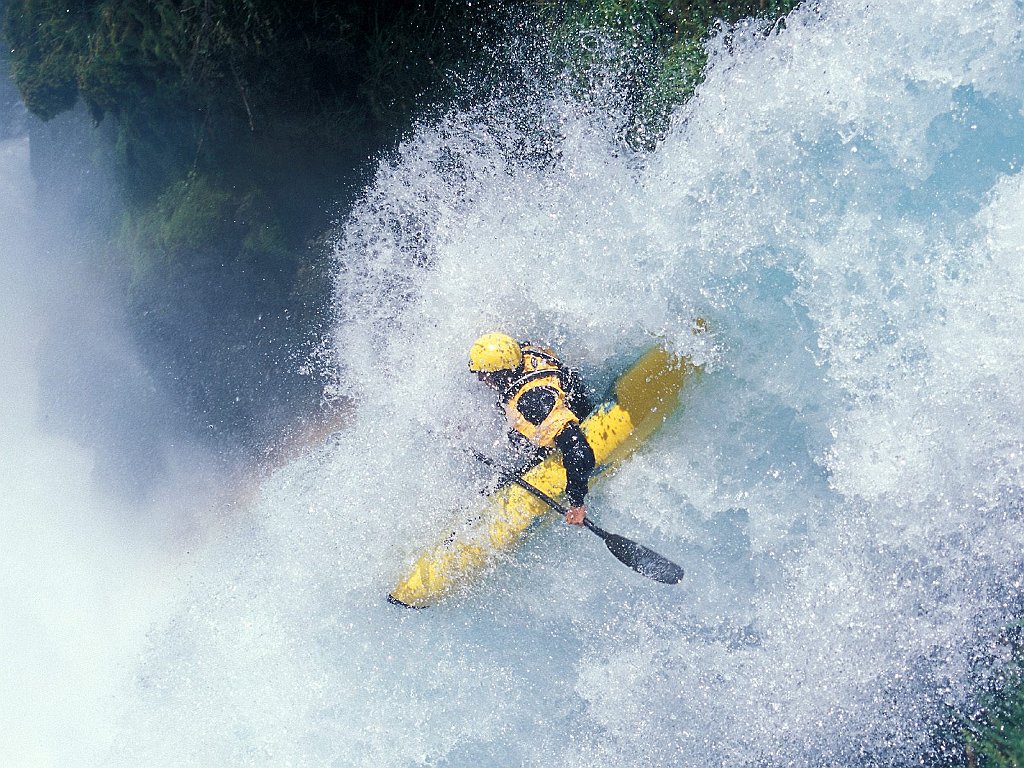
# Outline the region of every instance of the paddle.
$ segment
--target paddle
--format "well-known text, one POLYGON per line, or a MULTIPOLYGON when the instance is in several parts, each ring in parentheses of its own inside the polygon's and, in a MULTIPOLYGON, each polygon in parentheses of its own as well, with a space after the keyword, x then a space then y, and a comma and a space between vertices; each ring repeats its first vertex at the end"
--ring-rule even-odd
MULTIPOLYGON (((676 584, 683 578, 684 572, 683 568, 650 549, 625 537, 605 531, 588 518, 584 516, 583 525, 604 540, 606 547, 618 560, 642 575, 661 583, 676 584)), ((542 501, 563 516, 568 512, 567 508, 531 484, 490 458, 473 450, 476 458, 486 465, 503 471, 503 480, 513 482, 542 501)))

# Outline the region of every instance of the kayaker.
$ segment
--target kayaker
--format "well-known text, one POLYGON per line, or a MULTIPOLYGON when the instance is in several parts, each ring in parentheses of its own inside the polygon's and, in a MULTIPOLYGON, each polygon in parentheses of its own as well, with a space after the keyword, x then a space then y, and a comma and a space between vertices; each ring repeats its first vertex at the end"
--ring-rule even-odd
POLYGON ((535 461, 554 449, 561 452, 567 480, 566 495, 570 508, 564 519, 568 524, 581 525, 586 513, 584 502, 588 489, 589 474, 595 467, 594 453, 580 425, 580 420, 587 416, 591 407, 577 372, 569 368, 549 349, 526 342, 521 343, 503 333, 490 333, 478 338, 471 348, 469 367, 481 380, 499 393, 498 407, 503 410, 508 421, 510 439, 520 447, 527 447, 535 461))

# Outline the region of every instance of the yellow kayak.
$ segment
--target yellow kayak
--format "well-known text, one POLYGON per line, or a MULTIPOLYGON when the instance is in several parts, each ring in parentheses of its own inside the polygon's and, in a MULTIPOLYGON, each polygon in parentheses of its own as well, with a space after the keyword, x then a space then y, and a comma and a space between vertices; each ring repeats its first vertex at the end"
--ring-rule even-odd
MULTIPOLYGON (((452 530, 442 542, 424 552, 388 596, 389 602, 415 608, 427 607, 478 581, 500 554, 512 550, 536 521, 554 514, 548 505, 511 481, 488 496, 477 516, 452 530)), ((679 394, 686 382, 699 372, 699 368, 686 358, 677 357, 656 346, 642 356, 615 384, 612 397, 594 410, 581 424, 595 455, 596 467, 592 474, 591 485, 623 460, 652 435, 679 405, 679 394)), ((553 499, 560 499, 564 494, 566 478, 560 455, 556 452, 524 474, 522 479, 553 499)))

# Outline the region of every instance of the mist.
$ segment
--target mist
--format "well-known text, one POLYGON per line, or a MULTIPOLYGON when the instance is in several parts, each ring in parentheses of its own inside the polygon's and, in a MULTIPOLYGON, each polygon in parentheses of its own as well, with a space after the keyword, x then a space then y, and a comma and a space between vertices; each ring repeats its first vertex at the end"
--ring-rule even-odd
MULTIPOLYGON (((77 114, 44 125, 27 116, 5 75, 0 84, 0 393, 0 642, 0 742, 4 766, 94 766, 108 748, 116 726, 121 692, 129 689, 148 629, 166 613, 196 548, 224 514, 227 464, 180 426, 175 404, 143 364, 115 285, 96 265, 101 259, 91 230, 67 198, 41 193, 33 178, 29 130, 74 132, 77 114)), ((109 203, 112 193, 101 173, 68 165, 64 170, 69 189, 92 206, 109 203)))

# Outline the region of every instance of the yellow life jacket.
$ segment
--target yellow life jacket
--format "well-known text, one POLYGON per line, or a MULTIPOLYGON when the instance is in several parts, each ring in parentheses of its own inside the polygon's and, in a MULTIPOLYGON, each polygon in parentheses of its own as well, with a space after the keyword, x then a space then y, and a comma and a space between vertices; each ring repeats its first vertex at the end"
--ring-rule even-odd
POLYGON ((523 358, 522 373, 505 391, 503 398, 503 406, 509 425, 539 448, 553 447, 555 438, 565 426, 579 420, 568 407, 566 394, 562 381, 562 364, 550 349, 524 343, 522 347, 523 358), (546 418, 539 424, 535 425, 528 421, 518 409, 518 404, 523 395, 530 390, 539 387, 547 387, 555 392, 556 400, 546 418))

